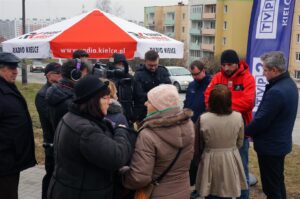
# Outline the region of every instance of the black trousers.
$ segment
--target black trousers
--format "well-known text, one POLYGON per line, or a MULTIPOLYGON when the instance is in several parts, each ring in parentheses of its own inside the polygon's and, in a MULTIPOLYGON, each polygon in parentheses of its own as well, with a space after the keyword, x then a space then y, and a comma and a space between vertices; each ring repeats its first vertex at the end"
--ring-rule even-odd
POLYGON ((45 158, 45 167, 46 173, 44 177, 43 176, 42 185, 42 199, 47 199, 47 193, 49 185, 52 175, 52 174, 54 170, 54 159, 53 155, 46 155, 45 158))
POLYGON ((7 199, 18 199, 18 187, 19 183, 20 173, 17 173, 17 174, 6 176, 1 176, 0 179, 0 198, 7 199))
POLYGON ((258 153, 258 160, 260 171, 262 185, 263 191, 266 195, 268 199, 286 199, 286 192, 284 180, 284 165, 285 155, 283 156, 273 156, 259 155, 258 153))

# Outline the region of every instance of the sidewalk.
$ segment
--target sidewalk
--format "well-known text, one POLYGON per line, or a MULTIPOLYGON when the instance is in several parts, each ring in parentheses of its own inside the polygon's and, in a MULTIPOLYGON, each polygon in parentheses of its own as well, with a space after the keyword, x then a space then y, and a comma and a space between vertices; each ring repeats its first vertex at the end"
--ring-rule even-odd
MULTIPOLYGON (((19 187, 19 199, 41 199, 41 185, 42 179, 45 173, 44 166, 39 165, 32 168, 28 169, 21 173, 21 175, 19 187)), ((293 133, 293 138, 294 144, 300 145, 300 119, 299 116, 296 120, 293 133)))
POLYGON ((42 179, 45 174, 45 171, 44 166, 41 166, 39 165, 32 168, 26 170, 22 172, 21 173, 20 181, 19 186, 19 199, 41 199, 41 185, 42 179))

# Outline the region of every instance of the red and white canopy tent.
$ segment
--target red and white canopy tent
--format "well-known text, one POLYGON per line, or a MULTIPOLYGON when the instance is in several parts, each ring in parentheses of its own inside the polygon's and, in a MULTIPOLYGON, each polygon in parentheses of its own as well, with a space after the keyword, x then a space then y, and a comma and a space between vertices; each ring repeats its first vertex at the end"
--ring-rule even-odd
POLYGON ((13 53, 20 58, 71 58, 74 51, 78 49, 83 49, 87 51, 91 58, 109 58, 115 52, 124 53, 127 59, 132 59, 135 57, 144 58, 144 55, 148 50, 153 49, 157 51, 161 58, 183 58, 183 43, 168 37, 162 34, 145 28, 112 15, 96 9, 92 11, 49 26, 13 39, 3 42, 3 51, 13 53))

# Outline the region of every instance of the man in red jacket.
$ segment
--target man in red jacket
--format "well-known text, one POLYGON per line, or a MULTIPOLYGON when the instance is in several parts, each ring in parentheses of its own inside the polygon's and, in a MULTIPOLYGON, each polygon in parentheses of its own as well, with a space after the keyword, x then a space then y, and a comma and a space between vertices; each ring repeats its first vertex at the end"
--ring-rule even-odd
MULTIPOLYGON (((250 74, 249 67, 246 62, 239 60, 237 53, 233 50, 225 50, 221 56, 221 70, 213 78, 207 88, 205 92, 205 102, 207 106, 210 93, 214 86, 218 84, 222 84, 228 87, 232 94, 232 108, 233 110, 241 113, 244 121, 245 125, 249 124, 252 119, 252 110, 254 106, 255 102, 255 82, 254 77, 250 74)), ((243 162, 244 169, 248 184, 249 185, 248 159, 249 142, 248 137, 245 137, 243 146, 240 150, 240 154, 243 162)), ((249 199, 249 189, 247 190, 242 190, 241 199, 249 199)))

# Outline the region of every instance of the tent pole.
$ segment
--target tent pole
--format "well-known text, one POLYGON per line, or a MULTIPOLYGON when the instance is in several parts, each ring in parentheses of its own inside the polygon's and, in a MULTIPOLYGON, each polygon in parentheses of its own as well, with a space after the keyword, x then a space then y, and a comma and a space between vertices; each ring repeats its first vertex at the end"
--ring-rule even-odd
MULTIPOLYGON (((22 61, 22 84, 27 84, 27 68, 26 63, 24 58, 22 61)), ((22 24, 23 34, 27 33, 26 32, 26 28, 25 21, 26 23, 25 10, 25 0, 22 0, 22 24)))

